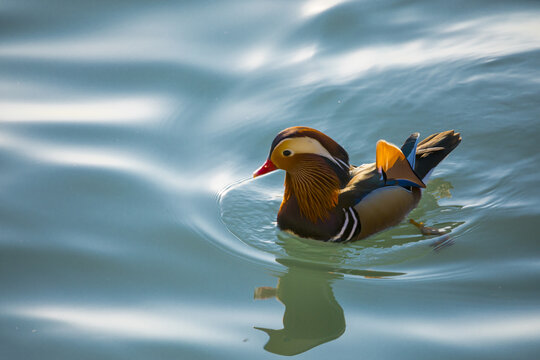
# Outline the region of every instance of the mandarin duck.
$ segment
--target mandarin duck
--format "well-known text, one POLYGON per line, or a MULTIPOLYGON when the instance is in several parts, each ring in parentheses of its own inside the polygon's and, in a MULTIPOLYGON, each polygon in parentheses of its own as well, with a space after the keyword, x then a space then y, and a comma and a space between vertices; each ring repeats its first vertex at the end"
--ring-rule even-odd
POLYGON ((279 169, 285 170, 284 195, 277 217, 277 223, 280 229, 301 237, 334 242, 342 242, 362 239, 401 222, 404 218, 418 203, 421 197, 421 190, 434 167, 448 155, 461 141, 460 134, 451 130, 433 134, 419 142, 419 133, 414 133, 409 136, 401 148, 383 140, 376 142, 376 162, 359 166, 350 165, 348 153, 334 140, 320 131, 311 128, 298 126, 282 130, 273 140, 267 160, 252 176, 257 177, 279 169))

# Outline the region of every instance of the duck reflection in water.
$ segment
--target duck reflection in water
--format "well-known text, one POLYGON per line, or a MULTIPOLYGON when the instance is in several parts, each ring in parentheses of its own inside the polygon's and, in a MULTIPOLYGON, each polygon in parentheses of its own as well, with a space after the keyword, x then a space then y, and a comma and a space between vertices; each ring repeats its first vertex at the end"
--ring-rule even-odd
MULTIPOLYGON (((282 246, 289 257, 275 260, 288 268, 281 276, 276 287, 257 287, 254 296, 258 300, 275 298, 284 304, 283 328, 278 330, 259 327, 254 328, 266 332, 270 338, 264 347, 267 351, 281 355, 296 355, 320 345, 338 338, 345 332, 346 324, 343 310, 334 295, 332 288, 333 282, 342 278, 344 274, 369 278, 386 278, 404 275, 404 273, 355 269, 327 266, 322 264, 302 262, 294 259, 305 256, 303 248, 296 248, 296 242, 285 237, 282 241, 282 246)), ((464 223, 456 222, 437 223, 435 228, 414 221, 410 221, 422 230, 422 236, 406 221, 390 232, 402 234, 408 232, 416 236, 394 239, 390 238, 383 243, 371 244, 378 247, 391 247, 406 242, 418 241, 428 236, 437 236, 431 245, 436 252, 453 244, 448 232, 464 223)), ((418 218, 430 218, 430 212, 435 211, 439 212, 443 208, 448 211, 457 210, 461 206, 438 206, 438 200, 450 197, 451 184, 441 179, 435 179, 428 187, 420 204, 412 213, 418 218)), ((329 257, 333 250, 344 250, 344 247, 330 247, 322 254, 329 257)))
MULTIPOLYGON (((270 352, 282 355, 295 355, 306 351, 312 348, 340 337, 344 333, 346 326, 343 310, 335 298, 331 285, 334 280, 343 276, 323 271, 315 271, 294 265, 288 267, 288 271, 280 277, 277 288, 267 287, 260 287, 255 290, 255 299, 263 299, 276 298, 285 305, 285 312, 283 316, 283 329, 277 330, 259 327, 254 327, 269 334, 269 339, 264 348, 270 352)), ((287 261, 281 258, 278 262, 286 265, 287 261)))

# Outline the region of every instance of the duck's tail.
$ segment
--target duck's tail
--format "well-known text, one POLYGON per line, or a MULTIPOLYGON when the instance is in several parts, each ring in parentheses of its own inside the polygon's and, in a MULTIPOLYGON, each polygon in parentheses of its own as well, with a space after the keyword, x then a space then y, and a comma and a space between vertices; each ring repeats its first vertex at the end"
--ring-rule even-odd
POLYGON ((433 134, 418 143, 416 151, 416 156, 414 168, 417 175, 425 182, 427 181, 427 177, 433 168, 435 168, 448 154, 458 146, 461 141, 460 133, 454 132, 454 130, 450 130, 433 134))

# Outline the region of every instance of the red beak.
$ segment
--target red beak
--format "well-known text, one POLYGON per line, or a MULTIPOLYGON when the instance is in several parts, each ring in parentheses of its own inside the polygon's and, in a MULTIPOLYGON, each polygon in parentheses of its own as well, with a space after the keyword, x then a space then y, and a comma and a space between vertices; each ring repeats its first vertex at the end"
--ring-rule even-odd
POLYGON ((253 173, 253 176, 254 178, 268 173, 273 171, 277 169, 277 168, 273 162, 269 159, 267 159, 267 161, 257 170, 253 173))

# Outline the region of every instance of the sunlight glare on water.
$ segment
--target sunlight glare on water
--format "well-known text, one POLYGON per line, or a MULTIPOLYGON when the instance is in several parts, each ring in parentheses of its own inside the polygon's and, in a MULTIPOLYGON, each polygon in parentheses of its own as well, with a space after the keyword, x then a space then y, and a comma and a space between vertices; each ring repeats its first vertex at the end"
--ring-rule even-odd
POLYGON ((326 1, 320 0, 310 0, 305 2, 301 9, 302 16, 308 17, 317 15, 339 4, 344 2, 344 0, 330 0, 326 1))
POLYGON ((91 101, 86 100, 78 103, 56 103, 6 102, 0 104, 3 111, 0 115, 0 121, 25 122, 45 122, 49 123, 62 122, 70 122, 80 124, 86 122, 90 123, 115 124, 136 124, 139 122, 143 123, 157 119, 162 117, 170 112, 165 101, 140 97, 130 98, 126 97, 122 97, 117 99, 106 98, 101 100, 91 101))
POLYGON ((322 73, 325 77, 316 81, 348 81, 371 71, 381 71, 397 68, 403 68, 447 62, 480 59, 488 59, 520 52, 531 51, 540 49, 540 26, 537 20, 539 13, 533 14, 517 13, 479 19, 472 21, 462 22, 434 29, 431 36, 439 40, 427 39, 419 39, 389 46, 362 47, 362 48, 329 60, 322 67, 329 70, 322 73))
POLYGON ((4 0, 0 5, 0 282, 0 359, 274 359, 276 354, 305 359, 535 359, 539 351, 540 250, 536 228, 540 215, 539 124, 540 8, 536 2, 450 1, 240 1, 94 2, 4 0), (434 171, 419 204, 401 224, 359 242, 332 244, 294 237, 277 229, 276 217, 283 195, 283 171, 252 179, 252 174, 267 158, 272 140, 281 129, 296 125, 310 126, 323 131, 345 147, 353 165, 373 162, 379 138, 399 145, 414 131, 423 137, 450 128, 460 132, 464 140, 434 171), (446 231, 444 235, 422 235, 409 219, 446 231))

